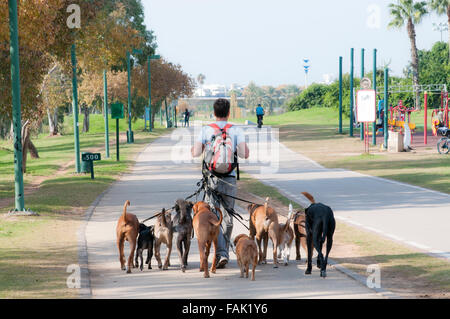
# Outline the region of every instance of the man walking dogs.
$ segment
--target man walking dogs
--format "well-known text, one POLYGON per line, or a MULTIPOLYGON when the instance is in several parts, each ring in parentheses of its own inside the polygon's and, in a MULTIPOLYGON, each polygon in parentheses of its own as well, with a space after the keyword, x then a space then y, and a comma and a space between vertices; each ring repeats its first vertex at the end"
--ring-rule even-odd
MULTIPOLYGON (((212 175, 209 179, 209 187, 223 194, 232 196, 236 196, 236 176, 237 158, 248 159, 249 155, 249 148, 245 141, 243 130, 227 122, 230 115, 230 102, 225 99, 217 99, 214 104, 214 114, 216 118, 216 122, 207 126, 204 126, 200 135, 191 150, 193 157, 200 157, 205 151, 205 164, 212 175)), ((233 226, 233 221, 231 216, 223 208, 223 220, 218 240, 218 246, 217 257, 218 263, 217 268, 224 268, 229 259, 229 247, 233 226)), ((223 195, 224 202, 228 207, 234 209, 235 199, 223 195)), ((207 196, 206 201, 213 207, 220 207, 220 203, 216 202, 212 197, 207 196)))

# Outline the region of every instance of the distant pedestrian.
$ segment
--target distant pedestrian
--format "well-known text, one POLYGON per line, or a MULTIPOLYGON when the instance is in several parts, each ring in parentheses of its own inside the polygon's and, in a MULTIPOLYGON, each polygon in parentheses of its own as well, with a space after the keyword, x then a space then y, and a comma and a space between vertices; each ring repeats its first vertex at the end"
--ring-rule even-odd
POLYGON ((257 118, 258 128, 261 128, 263 124, 263 118, 265 113, 264 108, 260 105, 262 104, 258 104, 258 108, 257 106, 256 111, 257 118))
POLYGON ((184 123, 183 127, 189 127, 189 125, 190 113, 188 109, 186 109, 184 113, 184 123))

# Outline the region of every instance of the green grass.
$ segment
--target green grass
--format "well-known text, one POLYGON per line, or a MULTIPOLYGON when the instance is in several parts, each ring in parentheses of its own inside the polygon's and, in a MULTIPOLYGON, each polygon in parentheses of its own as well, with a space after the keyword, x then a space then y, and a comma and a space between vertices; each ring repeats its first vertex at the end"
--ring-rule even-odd
MULTIPOLYGON (((42 134, 33 140, 39 152, 40 159, 28 159, 28 172, 25 176, 26 187, 39 180, 40 186, 30 194, 25 195, 25 207, 39 213, 40 217, 20 217, 8 218, 3 214, 13 208, 14 187, 13 178, 13 155, 9 141, 0 141, 0 200, 3 199, 2 213, 0 213, 0 298, 76 298, 78 291, 66 288, 67 265, 78 263, 77 231, 86 208, 123 173, 130 168, 137 153, 149 143, 168 130, 156 128, 153 133, 141 132, 143 127, 134 126, 135 144, 121 144, 121 162, 115 162, 115 147, 111 147, 111 159, 106 159, 104 151, 104 134, 93 129, 91 133, 80 135, 81 151, 100 150, 103 160, 95 163, 95 180, 91 180, 89 175, 74 175, 74 135, 51 137, 42 134)), ((93 116, 94 127, 99 128, 98 120, 103 118, 93 116)), ((112 137, 111 142, 116 140, 112 137)))

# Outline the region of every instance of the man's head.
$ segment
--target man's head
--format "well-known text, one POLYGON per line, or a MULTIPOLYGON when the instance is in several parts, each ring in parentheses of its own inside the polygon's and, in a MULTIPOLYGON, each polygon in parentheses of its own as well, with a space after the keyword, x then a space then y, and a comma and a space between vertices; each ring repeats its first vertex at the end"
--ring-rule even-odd
POLYGON ((226 99, 219 98, 221 99, 217 99, 214 104, 214 114, 216 117, 221 119, 228 118, 230 113, 230 102, 226 99))

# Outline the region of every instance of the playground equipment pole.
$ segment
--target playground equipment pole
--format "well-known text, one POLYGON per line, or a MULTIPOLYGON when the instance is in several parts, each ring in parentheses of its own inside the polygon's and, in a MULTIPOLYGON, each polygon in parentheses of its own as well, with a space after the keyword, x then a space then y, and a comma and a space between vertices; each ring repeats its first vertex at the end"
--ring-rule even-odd
POLYGON ((351 64, 350 73, 350 119, 349 136, 352 137, 354 136, 353 131, 353 116, 354 116, 353 112, 354 102, 353 98, 354 78, 354 48, 352 48, 351 51, 351 56, 350 60, 351 60, 350 66, 351 64))
MULTIPOLYGON (((377 82, 376 84, 377 76, 377 68, 376 70, 377 64, 377 49, 374 49, 373 56, 373 88, 375 91, 376 93, 377 89, 377 82)), ((374 123, 373 121, 372 134, 372 144, 375 145, 376 145, 376 130, 377 132, 376 123, 376 119, 374 123)))
MULTIPOLYGON (((361 50, 361 80, 364 78, 365 74, 365 50, 363 47, 361 50)), ((364 125, 366 124, 360 123, 360 139, 363 140, 364 140, 364 125)))
POLYGON ((75 44, 73 44, 71 48, 72 71, 73 73, 72 83, 73 95, 73 104, 74 126, 75 152, 76 164, 76 172, 79 173, 81 172, 80 154, 79 133, 78 110, 78 102, 77 79, 77 70, 76 49, 75 44))
POLYGON ((9 0, 10 39, 11 69, 12 92, 13 112, 14 150, 14 162, 15 184, 15 211, 23 211, 25 206, 24 201, 24 196, 22 151, 21 130, 22 126, 21 119, 21 106, 20 83, 19 43, 18 34, 18 25, 17 0, 9 0))
POLYGON ((342 98, 343 92, 342 73, 342 69, 343 57, 339 57, 339 134, 341 134, 343 133, 342 122, 342 102, 343 96, 342 98))
POLYGON ((388 68, 385 68, 384 73, 384 126, 383 131, 384 129, 384 149, 387 149, 388 145, 388 111, 389 99, 388 86, 389 72, 388 68))
POLYGON ((105 126, 105 144, 106 158, 110 158, 109 139, 109 121, 108 116, 109 118, 108 109, 108 100, 107 81, 107 74, 105 69, 103 73, 104 81, 104 106, 105 126))
POLYGON ((426 146, 427 142, 427 122, 428 100, 428 93, 429 92, 425 91, 424 96, 424 111, 425 115, 424 118, 424 143, 426 146))

